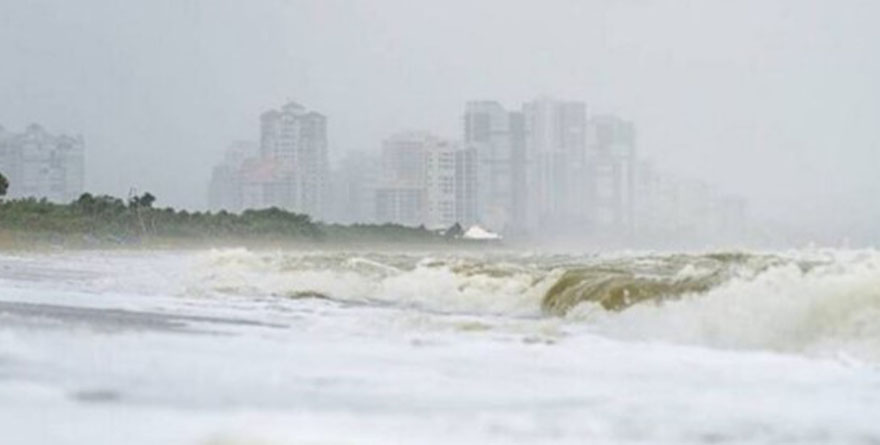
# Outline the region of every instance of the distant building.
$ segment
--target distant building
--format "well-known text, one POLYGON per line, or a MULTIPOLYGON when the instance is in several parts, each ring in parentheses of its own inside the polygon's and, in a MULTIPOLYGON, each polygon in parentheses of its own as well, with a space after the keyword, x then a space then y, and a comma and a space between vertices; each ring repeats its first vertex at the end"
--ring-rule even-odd
POLYGON ((473 199, 475 207, 472 219, 495 230, 512 231, 524 229, 526 213, 527 164, 524 123, 522 114, 517 112, 508 112, 498 101, 471 101, 466 104, 464 118, 464 143, 470 149, 474 150, 476 163, 474 172, 476 180, 473 189, 477 194, 466 199, 473 199))
POLYGON ((214 209, 223 209, 236 212, 247 209, 275 207, 309 215, 316 219, 326 217, 330 211, 329 198, 330 192, 326 117, 316 112, 309 112, 301 105, 291 102, 276 110, 269 110, 260 116, 260 146, 252 143, 236 143, 228 150, 223 161, 214 168, 209 188, 209 206, 214 209))
POLYGON ((329 170, 326 125, 326 117, 318 113, 307 111, 303 106, 290 101, 279 110, 269 110, 261 115, 261 129, 260 154, 262 159, 280 164, 282 170, 286 173, 283 178, 272 179, 289 182, 283 188, 291 193, 284 195, 284 202, 279 202, 279 207, 306 214, 319 218, 325 216, 329 186, 329 170))
POLYGON ((745 225, 745 202, 739 199, 720 196, 710 187, 696 181, 686 181, 660 174, 648 164, 639 162, 635 123, 612 115, 588 115, 585 102, 539 98, 523 104, 521 112, 510 112, 499 103, 491 100, 471 101, 466 104, 464 116, 464 146, 456 155, 469 170, 456 171, 456 218, 504 233, 540 237, 608 239, 613 242, 626 242, 637 239, 664 239, 686 233, 694 236, 717 237, 723 234, 742 233, 745 225))
POLYGON ((376 220, 381 223, 388 222, 409 225, 429 224, 427 204, 428 154, 432 147, 442 143, 439 138, 426 132, 405 132, 392 135, 383 141, 381 159, 382 170, 381 179, 376 192, 376 220))
MULTIPOLYGON (((235 143, 213 171, 209 195, 210 208, 237 211, 250 208, 278 207, 341 223, 395 223, 441 229, 458 223, 465 227, 477 225, 510 239, 529 238, 585 239, 623 243, 639 240, 703 239, 708 240, 733 239, 744 232, 746 224, 746 201, 721 194, 705 183, 662 175, 648 163, 639 161, 635 123, 613 115, 588 115, 585 102, 540 98, 523 104, 520 111, 509 111, 497 101, 479 100, 465 103, 461 143, 423 132, 401 132, 384 139, 380 154, 349 152, 331 171, 328 162, 326 117, 293 102, 260 115, 260 143, 235 143)), ((15 170, 21 170, 26 162, 18 160, 15 170)), ((11 138, 0 131, 0 141, 11 138)))
POLYGON ((634 124, 615 116, 594 116, 589 122, 589 147, 586 162, 587 195, 585 200, 593 229, 601 233, 630 233, 634 226, 636 171, 636 134, 634 124))
POLYGON ((530 219, 529 228, 544 227, 568 227, 582 223, 586 218, 584 205, 587 171, 586 137, 587 125, 587 112, 585 103, 576 101, 561 101, 545 98, 541 98, 523 105, 523 111, 527 144, 526 153, 528 168, 528 212, 530 219))
POLYGON ((434 228, 447 228, 456 222, 456 157, 457 147, 449 141, 438 141, 438 143, 428 145, 425 150, 425 175, 424 179, 425 195, 425 222, 434 228))
POLYGON ((0 172, 8 178, 10 185, 7 195, 11 198, 44 198, 56 202, 70 202, 82 195, 84 188, 84 142, 82 136, 51 135, 42 127, 33 123, 22 133, 8 133, 0 127, 0 172))
POLYGON ((457 222, 464 224, 472 222, 474 214, 476 186, 475 151, 464 149, 461 145, 425 132, 406 132, 393 135, 383 142, 382 157, 382 174, 376 190, 376 221, 397 223, 409 225, 424 225, 430 228, 446 228, 457 222))
POLYGON ((423 187, 426 173, 426 152, 432 145, 436 145, 441 142, 440 138, 426 132, 400 132, 385 139, 382 144, 381 161, 385 185, 418 187, 423 187))

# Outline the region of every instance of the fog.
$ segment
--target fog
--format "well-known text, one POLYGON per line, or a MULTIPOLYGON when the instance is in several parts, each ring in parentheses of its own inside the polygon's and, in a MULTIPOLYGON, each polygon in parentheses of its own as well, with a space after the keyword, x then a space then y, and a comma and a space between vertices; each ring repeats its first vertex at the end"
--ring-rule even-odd
POLYGON ((123 196, 133 187, 156 194, 160 204, 204 209, 211 170, 232 140, 259 140, 259 114, 293 100, 327 116, 330 160, 352 150, 377 152, 388 135, 407 130, 423 130, 460 140, 465 102, 472 100, 497 100, 511 109, 540 96, 586 102, 588 114, 615 114, 636 123, 639 154, 668 173, 701 180, 749 201, 750 224, 827 242, 877 243, 880 239, 880 149, 880 33, 876 26, 880 3, 872 1, 466 1, 416 2, 405 0, 363 1, 24 1, 0 0, 0 125, 15 132, 36 121, 52 132, 82 134, 86 142, 86 189, 123 196))

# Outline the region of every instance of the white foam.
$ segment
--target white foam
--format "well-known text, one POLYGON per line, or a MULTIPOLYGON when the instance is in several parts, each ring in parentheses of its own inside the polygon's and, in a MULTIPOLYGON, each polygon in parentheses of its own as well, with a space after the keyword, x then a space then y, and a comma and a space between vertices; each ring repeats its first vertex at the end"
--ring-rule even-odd
POLYGON ((305 293, 316 293, 336 300, 359 302, 379 302, 440 312, 461 312, 535 316, 540 314, 540 301, 545 291, 553 282, 553 277, 542 272, 509 266, 507 270, 481 271, 467 259, 393 256, 384 262, 376 258, 350 257, 344 254, 257 254, 243 250, 212 251, 203 258, 191 288, 194 293, 214 292, 259 295, 289 296, 305 293), (403 268, 390 264, 396 261, 406 263, 403 268))
MULTIPOLYGON (((805 271, 794 262, 776 266, 755 275, 736 277, 705 294, 688 296, 680 301, 637 305, 620 313, 591 310, 588 304, 569 314, 570 319, 590 322, 596 332, 620 338, 644 340, 661 340, 728 348, 751 348, 825 355, 850 354, 870 360, 880 360, 880 255, 876 252, 846 253, 825 254, 823 263, 805 271)), ((817 260, 816 255, 810 255, 811 260, 817 260)))
POLYGON ((87 253, 33 259, 44 271, 88 268, 99 275, 74 279, 18 274, 15 264, 3 272, 11 281, 0 284, 0 300, 147 310, 169 314, 213 316, 229 313, 239 319, 273 322, 276 326, 211 324, 209 333, 91 329, 82 320, 52 321, 12 314, 0 326, 0 422, 5 440, 12 443, 229 443, 237 440, 276 443, 701 443, 856 443, 880 440, 880 386, 875 368, 860 363, 762 351, 859 351, 855 346, 876 337, 874 329, 878 267, 876 252, 795 253, 789 256, 822 264, 805 273, 795 262, 737 278, 705 295, 657 307, 642 305, 621 313, 572 314, 568 318, 503 316, 539 313, 541 295, 566 267, 583 263, 583 258, 529 256, 500 258, 487 255, 290 253, 225 250, 164 255, 87 253), (379 304, 359 305, 283 298, 295 291, 322 292, 333 298, 379 304))
MULTIPOLYGON (((570 313, 566 319, 575 324, 585 324, 594 332, 622 339, 659 340, 726 348, 749 348, 826 355, 844 354, 871 360, 880 360, 880 286, 880 253, 873 251, 786 252, 786 260, 765 269, 743 269, 726 283, 705 293, 659 304, 640 304, 620 313, 598 310, 586 303, 570 313)), ((438 312, 540 316, 540 304, 545 292, 560 276, 564 267, 541 267, 542 258, 531 256, 527 261, 507 262, 503 259, 459 256, 390 255, 373 257, 318 253, 256 253, 245 250, 224 250, 204 254, 192 291, 201 294, 214 292, 253 295, 289 296, 301 293, 316 293, 336 300, 383 303, 438 312)), ((674 274, 677 279, 707 274, 703 266, 685 265, 674 274)), ((551 260, 560 264, 558 256, 551 260)))

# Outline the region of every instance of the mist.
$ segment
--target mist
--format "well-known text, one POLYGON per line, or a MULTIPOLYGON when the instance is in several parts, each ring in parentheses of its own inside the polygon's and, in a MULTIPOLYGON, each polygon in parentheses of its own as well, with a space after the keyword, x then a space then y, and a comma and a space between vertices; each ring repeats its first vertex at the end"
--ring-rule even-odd
POLYGON ((880 11, 876 0, 0 0, 0 442, 19 444, 413 443, 417 444, 736 443, 880 443, 880 11))
POLYGON ((638 154, 669 174, 706 182, 724 193, 744 197, 749 205, 749 224, 775 236, 807 242, 870 244, 880 242, 880 183, 876 172, 880 162, 880 58, 880 33, 875 26, 880 4, 868 1, 677 1, 434 2, 382 1, 148 1, 0 1, 0 125, 15 132, 35 121, 55 133, 83 134, 86 146, 86 190, 123 196, 132 188, 158 195, 160 205, 207 209, 207 187, 213 167, 233 140, 259 140, 260 114, 292 100, 326 116, 329 160, 335 165, 351 150, 379 154, 384 139, 403 131, 422 130, 450 139, 461 139, 465 103, 475 100, 495 100, 512 110, 538 97, 585 102, 589 115, 614 114, 634 123, 638 133, 638 154))

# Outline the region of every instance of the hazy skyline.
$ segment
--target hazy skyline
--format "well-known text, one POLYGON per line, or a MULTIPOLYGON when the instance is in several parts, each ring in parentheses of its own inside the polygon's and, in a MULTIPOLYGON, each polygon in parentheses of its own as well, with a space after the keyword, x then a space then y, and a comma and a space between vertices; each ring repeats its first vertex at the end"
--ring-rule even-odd
POLYGON ((682 2, 622 1, 482 2, 332 1, 160 1, 119 3, 110 1, 0 1, 0 47, 5 69, 0 70, 0 125, 16 131, 35 121, 55 133, 83 133, 87 148, 87 189, 124 196, 131 186, 157 194, 160 204, 204 208, 209 170, 232 140, 257 139, 259 113, 292 99, 328 116, 331 158, 350 150, 378 150, 382 139, 399 130, 424 129, 458 139, 466 100, 495 98, 511 108, 540 95, 586 101, 589 113, 613 113, 637 123, 640 157, 653 160, 665 171, 706 181, 724 191, 748 198, 756 221, 768 218, 839 236, 880 233, 870 225, 880 218, 880 125, 880 32, 872 28, 880 4, 868 1, 682 2))

